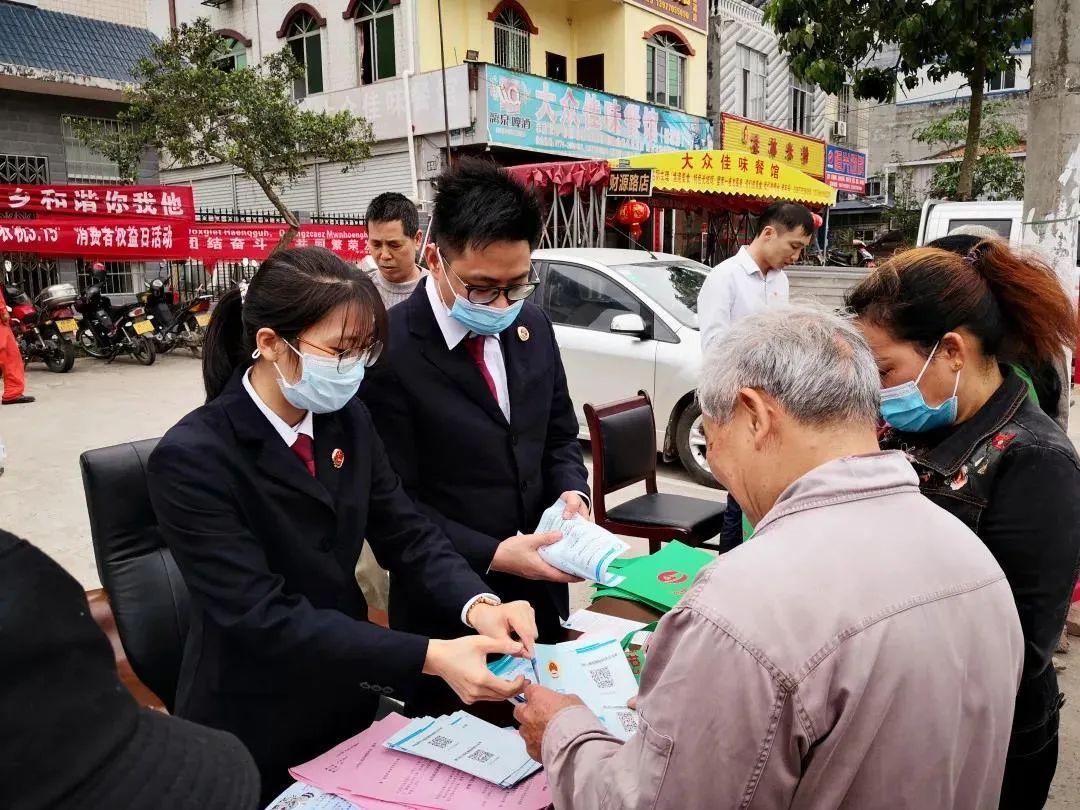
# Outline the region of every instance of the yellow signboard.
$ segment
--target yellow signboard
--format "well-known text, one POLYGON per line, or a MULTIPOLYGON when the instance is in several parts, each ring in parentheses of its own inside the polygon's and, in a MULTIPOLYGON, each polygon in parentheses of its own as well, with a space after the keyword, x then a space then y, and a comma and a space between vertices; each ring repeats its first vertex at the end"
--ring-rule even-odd
POLYGON ((836 189, 780 162, 745 152, 721 150, 694 150, 690 151, 649 154, 609 160, 612 169, 653 169, 653 191, 727 194, 802 202, 814 205, 833 205, 836 201, 836 189))
POLYGON ((721 116, 721 149, 745 152, 772 160, 818 178, 824 178, 827 148, 824 141, 762 124, 723 112, 721 116))

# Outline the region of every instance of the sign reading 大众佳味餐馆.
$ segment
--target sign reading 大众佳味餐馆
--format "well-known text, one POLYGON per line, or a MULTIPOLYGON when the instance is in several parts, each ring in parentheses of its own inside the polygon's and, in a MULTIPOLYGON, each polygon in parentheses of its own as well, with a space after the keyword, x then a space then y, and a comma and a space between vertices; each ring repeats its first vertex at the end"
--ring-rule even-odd
POLYGON ((487 135, 490 144, 570 157, 607 159, 638 154, 711 148, 712 142, 712 124, 705 118, 543 78, 488 65, 484 69, 487 104, 487 135))

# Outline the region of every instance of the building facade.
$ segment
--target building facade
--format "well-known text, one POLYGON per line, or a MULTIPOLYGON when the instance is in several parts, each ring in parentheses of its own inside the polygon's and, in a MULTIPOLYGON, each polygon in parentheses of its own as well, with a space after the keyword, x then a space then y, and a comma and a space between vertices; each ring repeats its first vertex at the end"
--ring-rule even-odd
MULTIPOLYGON (((163 37, 174 23, 206 16, 228 44, 237 66, 256 63, 267 54, 288 46, 307 69, 293 93, 312 110, 351 110, 372 122, 376 141, 371 159, 348 173, 336 164, 312 165, 306 176, 282 191, 285 202, 298 211, 362 214, 373 195, 394 189, 423 203, 431 198, 431 181, 446 163, 447 142, 453 155, 482 154, 504 165, 708 146, 713 133, 705 115, 706 0, 442 0, 441 20, 437 0, 261 0, 172 0, 168 1, 148 4, 148 26, 163 37), (446 63, 445 107, 441 66, 446 63)), ((200 207, 269 208, 263 192, 229 166, 198 166, 164 171, 165 182, 192 184, 200 207)))
MULTIPOLYGON (((68 118, 81 117, 97 120, 104 129, 117 131, 116 116, 122 105, 123 90, 132 82, 131 71, 139 57, 149 54, 154 37, 145 27, 146 9, 144 0, 14 0, 0 4, 0 183, 48 184, 83 183, 105 184, 122 182, 118 166, 81 144, 69 127, 68 118)), ((28 254, 13 254, 1 258, 12 263, 14 280, 33 292, 58 280, 74 281, 80 278, 81 263, 60 261, 28 254)), ((141 266, 124 263, 109 263, 110 290, 121 293, 133 291, 141 266)), ((147 155, 138 168, 140 182, 157 183, 157 156, 147 155)))
POLYGON ((777 34, 763 19, 766 0, 710 0, 708 59, 709 72, 707 102, 709 116, 719 128, 721 114, 726 113, 865 152, 869 144, 869 126, 866 102, 856 102, 848 92, 838 97, 829 95, 816 86, 796 79, 789 68, 787 59, 780 49, 777 34))

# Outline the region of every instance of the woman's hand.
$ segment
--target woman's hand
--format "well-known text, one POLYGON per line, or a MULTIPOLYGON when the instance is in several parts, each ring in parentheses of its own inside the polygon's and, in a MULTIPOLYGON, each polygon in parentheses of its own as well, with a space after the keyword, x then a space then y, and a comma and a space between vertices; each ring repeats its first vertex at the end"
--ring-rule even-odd
POLYGON ((483 700, 495 701, 508 699, 520 693, 524 687, 525 679, 520 675, 512 682, 493 675, 487 668, 487 654, 506 654, 520 656, 524 650, 520 643, 507 639, 495 639, 484 636, 468 636, 451 640, 430 639, 423 669, 424 673, 442 678, 454 691, 464 703, 469 704, 483 700))
POLYGON ((511 639, 511 633, 515 634, 522 644, 525 657, 533 657, 533 649, 538 633, 535 621, 535 613, 532 607, 527 601, 519 600, 496 606, 480 602, 475 603, 466 617, 468 623, 481 634, 496 639, 511 639))
POLYGON ((528 579, 567 583, 581 582, 579 578, 561 571, 547 563, 538 553, 539 548, 556 543, 562 538, 561 532, 540 533, 542 534, 518 535, 505 539, 498 545, 489 570, 516 575, 528 579))

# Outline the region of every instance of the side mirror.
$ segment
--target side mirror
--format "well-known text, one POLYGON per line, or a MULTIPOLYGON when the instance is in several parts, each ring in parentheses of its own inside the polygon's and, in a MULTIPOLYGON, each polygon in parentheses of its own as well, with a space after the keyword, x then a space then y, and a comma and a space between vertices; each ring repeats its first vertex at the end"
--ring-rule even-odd
POLYGON ((624 313, 618 315, 613 318, 610 326, 610 332, 618 334, 623 334, 632 335, 640 338, 645 336, 647 332, 646 324, 640 315, 632 313, 624 313))

